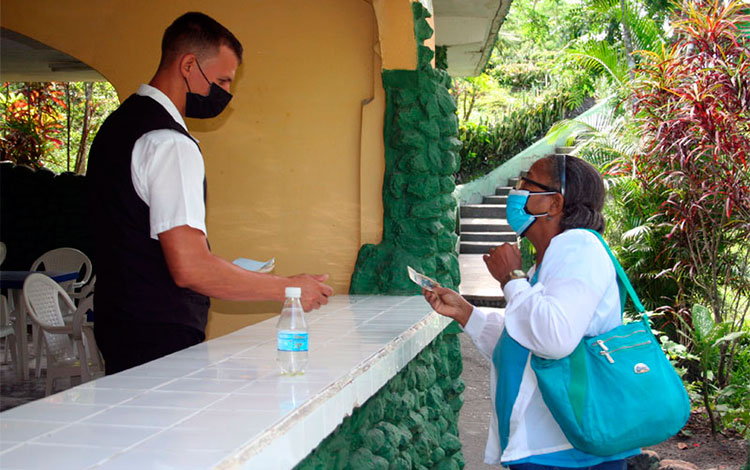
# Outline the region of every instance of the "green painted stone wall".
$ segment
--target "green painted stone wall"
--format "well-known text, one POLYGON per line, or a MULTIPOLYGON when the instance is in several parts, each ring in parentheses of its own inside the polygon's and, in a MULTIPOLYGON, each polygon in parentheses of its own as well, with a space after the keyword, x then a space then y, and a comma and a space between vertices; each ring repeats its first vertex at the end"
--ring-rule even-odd
POLYGON ((392 379, 349 417, 307 457, 297 465, 296 470, 458 470, 464 468, 464 460, 458 435, 458 415, 463 402, 464 383, 461 379, 462 366, 460 346, 456 328, 450 327, 443 332, 392 379))
MULTIPOLYGON (((383 189, 384 225, 382 242, 378 245, 366 244, 360 250, 351 281, 350 294, 419 294, 421 289, 409 280, 405 266, 410 266, 439 281, 442 285, 456 289, 460 282, 456 229, 455 173, 459 167, 458 122, 455 101, 449 93, 452 78, 444 71, 433 68, 431 63, 434 53, 422 43, 433 35, 433 30, 426 20, 431 14, 418 1, 412 4, 418 59, 417 70, 382 70, 386 99, 384 130, 386 164, 383 189)), ((462 359, 458 334, 462 331, 454 322, 362 406, 358 408, 296 468, 300 470, 348 469, 353 470, 458 470, 465 467, 458 432, 458 415, 463 402, 462 359)), ((444 50, 436 63, 445 65, 444 50)))
POLYGON ((454 173, 459 169, 459 154, 458 124, 455 101, 449 93, 451 78, 445 71, 433 69, 431 62, 434 54, 430 48, 423 45, 424 40, 432 36, 433 30, 426 20, 431 14, 418 1, 412 4, 418 48, 418 70, 383 70, 382 74, 386 97, 386 110, 384 130, 386 164, 383 189, 384 225, 382 242, 378 245, 368 244, 361 247, 352 277, 350 294, 386 294, 395 295, 419 293, 421 289, 408 279, 407 265, 439 281, 442 285, 456 289, 460 282, 457 248, 456 221, 457 204, 452 194, 455 187, 454 173))

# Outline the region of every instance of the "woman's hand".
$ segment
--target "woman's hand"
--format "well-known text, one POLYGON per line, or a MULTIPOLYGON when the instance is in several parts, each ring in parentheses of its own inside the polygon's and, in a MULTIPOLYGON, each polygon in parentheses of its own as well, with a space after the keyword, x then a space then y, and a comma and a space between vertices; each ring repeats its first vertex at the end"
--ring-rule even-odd
POLYGON ((451 289, 440 287, 434 287, 434 291, 429 291, 424 288, 422 292, 425 298, 435 311, 440 314, 456 320, 464 328, 473 310, 473 306, 468 302, 459 294, 451 289))
POLYGON ((490 253, 482 257, 491 275, 499 282, 504 285, 511 272, 522 267, 520 250, 516 244, 505 243, 497 247, 490 249, 490 253))

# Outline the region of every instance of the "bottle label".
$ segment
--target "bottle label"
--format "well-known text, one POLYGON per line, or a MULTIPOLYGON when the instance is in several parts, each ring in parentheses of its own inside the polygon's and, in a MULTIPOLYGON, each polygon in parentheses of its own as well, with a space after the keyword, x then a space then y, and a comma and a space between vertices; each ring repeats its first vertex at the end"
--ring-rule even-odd
POLYGON ((277 349, 280 351, 308 351, 308 332, 300 332, 280 331, 277 335, 277 349))

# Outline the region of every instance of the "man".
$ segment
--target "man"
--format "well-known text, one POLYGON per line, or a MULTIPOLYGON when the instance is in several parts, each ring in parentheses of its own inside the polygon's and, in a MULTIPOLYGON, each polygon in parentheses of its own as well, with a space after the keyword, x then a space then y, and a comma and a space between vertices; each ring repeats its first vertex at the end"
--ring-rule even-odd
POLYGON ((92 227, 94 233, 97 276, 95 301, 96 321, 95 334, 106 363, 106 374, 113 374, 204 341, 210 297, 232 300, 283 300, 286 286, 301 286, 303 308, 309 310, 320 307, 334 291, 324 283, 328 275, 303 275, 283 277, 246 271, 212 254, 207 243, 205 223, 205 180, 202 156, 196 140, 188 133, 183 117, 208 118, 218 115, 232 98, 229 89, 242 58, 242 46, 230 31, 205 14, 192 12, 179 17, 166 30, 163 37, 161 62, 149 85, 143 85, 106 119, 92 145, 87 173, 92 227))

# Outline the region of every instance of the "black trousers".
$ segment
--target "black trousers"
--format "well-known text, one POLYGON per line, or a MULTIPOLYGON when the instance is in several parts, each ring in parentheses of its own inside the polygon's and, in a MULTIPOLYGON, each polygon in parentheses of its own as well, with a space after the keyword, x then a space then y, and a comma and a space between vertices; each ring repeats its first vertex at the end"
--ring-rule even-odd
POLYGON ((174 324, 144 323, 95 322, 94 332, 97 344, 105 361, 105 374, 110 375, 140 365, 200 343, 205 340, 205 332, 184 325, 174 324))

